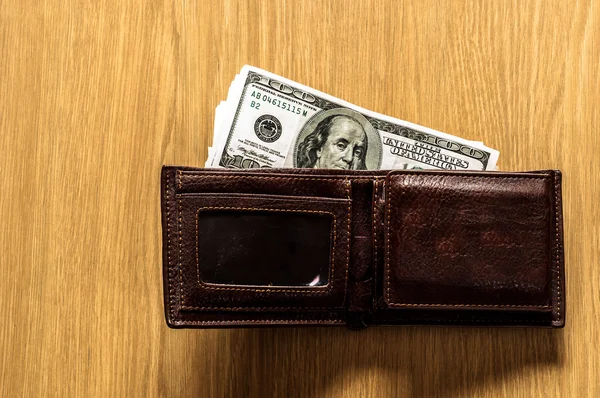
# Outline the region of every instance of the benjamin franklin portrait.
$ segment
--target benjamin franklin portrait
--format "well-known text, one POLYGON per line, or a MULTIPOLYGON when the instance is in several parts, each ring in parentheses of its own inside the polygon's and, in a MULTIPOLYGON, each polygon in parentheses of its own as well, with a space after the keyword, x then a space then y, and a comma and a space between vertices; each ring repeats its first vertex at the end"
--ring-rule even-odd
POLYGON ((369 123, 363 115, 350 109, 340 108, 326 111, 319 113, 304 126, 298 137, 295 148, 294 166, 301 168, 314 168, 354 170, 378 169, 381 158, 381 143, 376 131, 369 123))

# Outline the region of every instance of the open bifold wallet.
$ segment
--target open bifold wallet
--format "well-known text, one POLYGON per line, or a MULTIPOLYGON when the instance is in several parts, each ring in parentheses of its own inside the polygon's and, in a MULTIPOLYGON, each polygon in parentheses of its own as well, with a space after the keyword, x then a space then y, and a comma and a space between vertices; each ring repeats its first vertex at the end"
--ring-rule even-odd
POLYGON ((166 321, 170 327, 226 327, 323 325, 345 325, 355 330, 376 325, 565 326, 565 290, 561 196, 561 175, 559 171, 541 171, 517 173, 496 172, 396 171, 342 171, 311 169, 229 170, 163 166, 162 174, 163 273, 166 321))

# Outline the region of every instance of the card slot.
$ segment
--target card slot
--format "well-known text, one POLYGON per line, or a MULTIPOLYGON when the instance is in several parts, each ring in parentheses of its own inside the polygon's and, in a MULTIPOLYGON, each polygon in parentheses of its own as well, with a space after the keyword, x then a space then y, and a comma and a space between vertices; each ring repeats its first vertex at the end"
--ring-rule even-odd
POLYGON ((236 193, 227 194, 202 192, 175 195, 177 214, 178 273, 181 311, 237 311, 248 309, 276 311, 343 309, 348 275, 351 199, 315 197, 310 199, 300 196, 236 193), (317 276, 309 286, 306 277, 311 272, 317 276), (299 278, 301 285, 285 284, 295 277, 299 278))
POLYGON ((273 174, 263 175, 251 174, 239 172, 226 174, 208 170, 201 173, 191 173, 178 170, 175 176, 175 186, 177 194, 196 193, 248 194, 261 194, 335 198, 349 199, 350 183, 349 178, 344 176, 330 177, 318 177, 306 175, 273 174))
POLYGON ((304 203, 307 201, 327 201, 333 203, 346 203, 352 199, 345 198, 323 197, 296 195, 283 195, 259 193, 231 193, 209 192, 202 192, 200 193, 183 193, 177 194, 178 198, 194 197, 203 198, 233 198, 242 199, 247 198, 251 200, 255 199, 276 200, 291 201, 289 202, 295 201, 300 203, 304 203))

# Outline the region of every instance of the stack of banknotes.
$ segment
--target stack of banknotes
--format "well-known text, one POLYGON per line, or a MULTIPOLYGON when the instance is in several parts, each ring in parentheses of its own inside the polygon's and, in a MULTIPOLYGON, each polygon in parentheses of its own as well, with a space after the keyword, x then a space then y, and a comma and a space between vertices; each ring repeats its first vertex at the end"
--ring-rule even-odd
POLYGON ((495 170, 499 152, 486 146, 481 142, 468 140, 368 110, 301 84, 258 68, 246 65, 231 83, 227 98, 216 107, 213 141, 205 167, 238 168, 318 168, 356 170, 397 169, 495 170))

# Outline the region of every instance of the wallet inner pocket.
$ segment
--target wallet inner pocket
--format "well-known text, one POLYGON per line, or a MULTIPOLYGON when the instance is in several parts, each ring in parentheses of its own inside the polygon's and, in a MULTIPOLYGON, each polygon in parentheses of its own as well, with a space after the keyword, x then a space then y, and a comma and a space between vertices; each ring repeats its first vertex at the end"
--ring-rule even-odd
POLYGON ((176 198, 178 219, 177 226, 177 255, 181 310, 188 311, 245 311, 253 309, 286 310, 343 308, 347 283, 351 218, 351 199, 293 196, 288 195, 216 193, 179 193, 176 198))
POLYGON ((468 309, 548 311, 552 310, 553 268, 553 251, 558 242, 552 208, 553 181, 550 176, 507 177, 490 175, 447 175, 431 173, 411 174, 391 174, 386 181, 385 226, 385 258, 383 282, 384 301, 390 308, 468 309))

